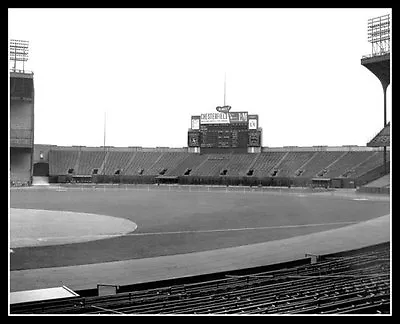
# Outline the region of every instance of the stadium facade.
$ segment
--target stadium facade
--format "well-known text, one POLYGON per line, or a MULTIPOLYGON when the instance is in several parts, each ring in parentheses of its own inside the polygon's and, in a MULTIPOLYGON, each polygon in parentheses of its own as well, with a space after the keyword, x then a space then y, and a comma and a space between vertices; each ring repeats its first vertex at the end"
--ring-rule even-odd
POLYGON ((10 110, 9 114, 10 118, 10 180, 12 184, 17 184, 26 185, 31 184, 32 180, 33 164, 34 140, 34 78, 33 73, 12 71, 10 74, 10 110))

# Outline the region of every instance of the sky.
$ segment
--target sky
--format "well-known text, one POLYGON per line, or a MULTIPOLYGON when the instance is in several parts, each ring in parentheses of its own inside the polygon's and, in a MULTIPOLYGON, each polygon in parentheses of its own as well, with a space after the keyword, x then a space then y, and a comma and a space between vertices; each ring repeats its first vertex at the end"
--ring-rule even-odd
MULTIPOLYGON (((226 104, 232 107, 231 111, 245 111, 259 116, 259 126, 263 128, 262 145, 270 147, 327 145, 331 146, 354 145, 364 146, 383 128, 383 92, 379 80, 360 63, 361 57, 371 53, 371 45, 367 40, 367 25, 368 19, 391 13, 391 8, 350 9, 103 9, 8 9, 8 38, 29 41, 29 61, 24 65, 26 69, 34 72, 35 99, 35 144, 103 146, 105 137, 107 146, 186 147, 191 116, 203 113, 216 112, 215 107, 224 105, 224 79, 226 74, 226 104)), ((391 121, 391 85, 387 93, 387 120, 391 121)))

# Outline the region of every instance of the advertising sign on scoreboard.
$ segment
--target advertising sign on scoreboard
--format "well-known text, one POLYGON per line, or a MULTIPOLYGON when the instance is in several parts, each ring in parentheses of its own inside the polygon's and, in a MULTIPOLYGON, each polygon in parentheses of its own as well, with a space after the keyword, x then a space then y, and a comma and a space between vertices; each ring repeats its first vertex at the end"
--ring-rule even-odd
POLYGON ((257 129, 257 120, 255 119, 249 119, 249 129, 253 129, 253 130, 257 129))
POLYGON ((201 124, 229 124, 229 113, 217 112, 215 113, 205 113, 201 114, 201 124))
POLYGON ((196 147, 200 146, 200 133, 198 132, 189 132, 188 135, 188 146, 191 147, 196 147))
POLYGON ((230 122, 235 123, 247 123, 248 117, 248 113, 246 112, 230 112, 229 114, 230 118, 230 122))
MULTIPOLYGON (((219 124, 240 123, 247 123, 248 119, 248 113, 246 112, 226 112, 228 113, 221 112, 218 112, 214 113, 205 113, 201 114, 200 123, 203 124, 219 124)), ((192 117, 192 123, 193 121, 193 117, 192 117)))
POLYGON ((253 147, 260 147, 261 145, 261 132, 259 131, 249 131, 248 142, 248 146, 253 147))
POLYGON ((191 123, 191 129, 195 130, 199 130, 200 128, 200 116, 192 116, 191 123))
POLYGON ((258 115, 250 115, 248 116, 249 124, 249 129, 254 130, 258 129, 258 115))

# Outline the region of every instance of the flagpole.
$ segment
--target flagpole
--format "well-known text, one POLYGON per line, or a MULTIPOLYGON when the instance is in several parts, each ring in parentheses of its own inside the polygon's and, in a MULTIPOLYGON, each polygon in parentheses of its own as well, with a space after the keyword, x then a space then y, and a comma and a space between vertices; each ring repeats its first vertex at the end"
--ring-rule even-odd
POLYGON ((224 82, 224 107, 226 104, 226 73, 225 71, 224 82))
MULTIPOLYGON (((103 172, 103 177, 105 174, 105 167, 106 151, 106 112, 104 112, 104 121, 103 138, 103 145, 104 155, 103 172)), ((104 182, 104 179, 103 180, 104 182)))
POLYGON ((104 112, 104 128, 103 132, 104 134, 103 145, 105 149, 106 137, 106 112, 104 112))

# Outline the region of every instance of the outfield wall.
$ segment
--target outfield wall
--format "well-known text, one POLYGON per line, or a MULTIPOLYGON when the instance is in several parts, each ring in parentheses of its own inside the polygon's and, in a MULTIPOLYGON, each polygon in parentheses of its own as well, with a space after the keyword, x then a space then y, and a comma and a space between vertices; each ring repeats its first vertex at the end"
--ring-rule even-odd
MULTIPOLYGON (((308 178, 268 177, 234 177, 222 176, 218 177, 196 176, 187 176, 171 177, 164 179, 149 175, 134 175, 95 175, 82 177, 69 175, 61 175, 57 176, 50 176, 49 183, 81 183, 104 184, 133 184, 168 184, 191 185, 222 186, 237 186, 260 187, 308 187, 312 186, 312 179, 308 178)), ((336 178, 336 182, 332 181, 329 187, 338 188, 355 188, 359 185, 356 179, 336 178)))

